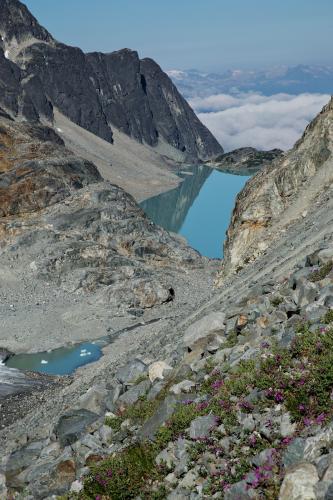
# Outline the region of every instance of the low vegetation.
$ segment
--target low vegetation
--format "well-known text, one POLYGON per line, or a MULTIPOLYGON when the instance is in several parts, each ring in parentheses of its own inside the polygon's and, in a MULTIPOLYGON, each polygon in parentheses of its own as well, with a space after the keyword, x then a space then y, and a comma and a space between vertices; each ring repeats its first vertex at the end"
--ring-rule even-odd
MULTIPOLYGON (((242 363, 227 373, 217 367, 213 368, 207 364, 208 375, 198 388, 198 398, 177 404, 174 414, 158 431, 154 443, 140 443, 128 448, 93 467, 84 484, 84 491, 78 498, 99 500, 110 499, 130 499, 139 495, 143 499, 165 498, 166 494, 163 479, 170 471, 164 466, 157 466, 155 460, 157 454, 180 436, 185 436, 192 421, 199 416, 215 415, 216 423, 208 438, 193 440, 189 450, 189 468, 195 466, 203 455, 207 453, 214 458, 215 467, 202 467, 201 474, 205 481, 204 492, 209 497, 228 488, 245 477, 250 477, 250 487, 259 491, 264 488, 266 499, 277 498, 281 480, 281 455, 292 439, 311 426, 325 423, 333 414, 331 395, 333 384, 333 314, 331 310, 323 320, 327 325, 313 333, 306 322, 298 327, 290 347, 286 350, 263 342, 260 356, 242 363), (294 435, 284 439, 271 422, 273 439, 268 440, 262 433, 248 431, 243 432, 238 420, 239 413, 251 415, 260 413, 278 405, 284 405, 297 427, 294 435), (254 467, 248 459, 267 449, 271 449, 263 466, 254 467), (237 437, 230 440, 228 454, 220 447, 224 435, 237 437), (223 469, 218 465, 224 463, 223 469)), ((137 424, 145 422, 153 415, 161 400, 161 395, 153 401, 142 398, 121 415, 107 421, 115 430, 119 429, 126 418, 137 424)))
POLYGON ((330 261, 325 264, 321 265, 318 270, 313 271, 309 278, 309 281, 314 282, 320 281, 323 279, 332 271, 333 267, 333 261, 330 261))

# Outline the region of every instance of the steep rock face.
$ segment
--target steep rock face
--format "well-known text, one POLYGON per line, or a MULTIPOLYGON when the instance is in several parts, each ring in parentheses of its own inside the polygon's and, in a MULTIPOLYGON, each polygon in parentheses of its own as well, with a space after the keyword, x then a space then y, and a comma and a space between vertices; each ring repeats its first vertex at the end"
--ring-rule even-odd
POLYGON ((228 272, 242 267, 247 263, 255 259, 270 246, 279 235, 290 223, 300 217, 305 217, 315 202, 317 197, 333 179, 333 98, 318 116, 309 124, 302 137, 295 145, 293 149, 282 158, 253 177, 238 196, 230 225, 228 230, 224 253, 225 257, 224 266, 224 271, 228 272))
POLYGON ((120 51, 108 54, 96 53, 87 54, 87 59, 91 65, 94 75, 94 85, 98 90, 100 100, 104 111, 108 120, 120 130, 141 142, 145 142, 150 145, 156 145, 157 141, 157 135, 153 117, 150 108, 145 89, 143 78, 140 71, 140 61, 137 52, 125 49, 120 51))
POLYGON ((153 117, 160 117, 156 121, 156 128, 159 136, 174 148, 183 152, 185 156, 204 159, 216 156, 217 151, 221 151, 221 147, 209 131, 200 121, 185 100, 179 93, 168 77, 152 59, 143 59, 141 62, 141 69, 144 80, 144 84, 153 117))
POLYGON ((8 114, 14 118, 22 118, 32 122, 37 122, 41 118, 52 119, 53 113, 51 104, 45 95, 39 79, 35 76, 24 78, 22 72, 19 67, 8 59, 0 45, 0 107, 4 113, 8 114))
POLYGON ((50 98, 53 104, 74 122, 93 133, 112 143, 112 132, 111 127, 108 123, 93 82, 93 74, 84 54, 79 48, 68 47, 62 44, 48 45, 40 43, 34 43, 22 51, 17 58, 18 63, 28 75, 35 74, 40 78, 45 92, 50 98))
POLYGON ((1 44, 7 58, 19 65, 29 83, 29 94, 33 94, 34 98, 38 95, 47 95, 54 106, 75 123, 112 143, 112 125, 137 140, 159 149, 162 154, 181 161, 192 161, 211 158, 223 152, 221 147, 213 136, 199 120, 168 77, 155 62, 149 59, 140 60, 137 53, 126 49, 110 54, 94 53, 85 55, 79 48, 70 47, 55 41, 19 1, 1 0, 0 5, 0 26, 1 44))

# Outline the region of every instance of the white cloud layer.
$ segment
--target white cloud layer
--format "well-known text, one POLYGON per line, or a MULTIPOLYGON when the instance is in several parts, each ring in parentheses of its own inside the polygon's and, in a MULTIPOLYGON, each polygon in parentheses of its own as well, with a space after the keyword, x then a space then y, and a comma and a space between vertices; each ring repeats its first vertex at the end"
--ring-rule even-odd
POLYGON ((290 149, 300 137, 307 125, 330 99, 330 95, 322 94, 302 94, 298 95, 280 94, 265 96, 255 93, 244 93, 236 95, 220 94, 202 98, 193 98, 190 103, 203 123, 208 127, 227 151, 241 147, 250 146, 260 149, 267 150, 277 148, 285 150, 290 149))

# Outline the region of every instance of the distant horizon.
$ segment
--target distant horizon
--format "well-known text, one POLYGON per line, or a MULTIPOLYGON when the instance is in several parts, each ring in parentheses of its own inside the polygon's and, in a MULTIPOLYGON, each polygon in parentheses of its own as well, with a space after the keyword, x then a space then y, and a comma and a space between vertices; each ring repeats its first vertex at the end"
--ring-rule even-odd
POLYGON ((232 66, 210 71, 209 70, 205 70, 199 67, 192 67, 184 68, 178 67, 162 68, 167 72, 175 71, 190 72, 201 72, 204 74, 214 74, 222 75, 227 72, 240 71, 246 72, 253 71, 257 72, 273 70, 274 69, 278 70, 283 68, 287 69, 301 67, 325 68, 333 70, 333 62, 325 64, 316 63, 312 63, 304 64, 305 63, 285 64, 281 63, 281 64, 272 65, 266 64, 268 65, 253 67, 255 66, 244 67, 236 66, 232 66))
POLYGON ((315 6, 312 0, 293 0, 292 5, 286 0, 282 0, 277 4, 270 4, 265 0, 236 0, 232 4, 227 0, 182 0, 171 0, 167 3, 157 3, 153 0, 143 0, 137 3, 130 0, 96 0, 93 6, 89 0, 60 0, 48 3, 43 0, 23 0, 37 20, 50 31, 55 38, 64 43, 79 47, 86 52, 96 51, 111 52, 125 48, 136 50, 142 58, 152 57, 164 70, 194 68, 204 72, 219 73, 232 69, 257 70, 278 66, 317 65, 332 66, 332 54, 330 40, 333 24, 333 3, 329 0, 317 0, 315 6))

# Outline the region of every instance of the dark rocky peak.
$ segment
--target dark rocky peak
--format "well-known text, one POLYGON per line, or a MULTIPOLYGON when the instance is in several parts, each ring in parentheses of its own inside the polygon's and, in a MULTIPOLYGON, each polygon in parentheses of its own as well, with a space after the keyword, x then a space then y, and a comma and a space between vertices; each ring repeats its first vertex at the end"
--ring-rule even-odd
POLYGON ((187 102, 179 92, 168 76, 155 61, 149 58, 146 58, 140 61, 140 70, 142 75, 146 92, 150 105, 152 116, 157 118, 156 128, 162 144, 164 140, 175 149, 182 152, 185 158, 198 158, 203 160, 214 157, 223 152, 223 148, 207 128, 203 125, 187 102))
POLYGON ((41 27, 25 6, 17 0, 0 0, 0 32, 5 57, 18 65, 29 84, 28 94, 33 96, 33 101, 38 115, 40 107, 45 108, 45 95, 49 98, 51 103, 73 122, 109 142, 113 142, 112 125, 140 142, 156 148, 159 153, 178 161, 195 161, 208 159, 221 154, 223 150, 217 141, 200 121, 168 77, 156 63, 150 59, 140 60, 137 52, 127 49, 105 54, 99 53, 84 54, 80 49, 57 43, 45 29, 41 27), (40 94, 44 103, 35 102, 40 94))
POLYGON ((0 34, 5 42, 10 42, 15 38, 16 42, 19 43, 28 38, 36 39, 48 43, 53 42, 53 39, 46 29, 41 26, 25 5, 17 0, 0 0, 0 34))

